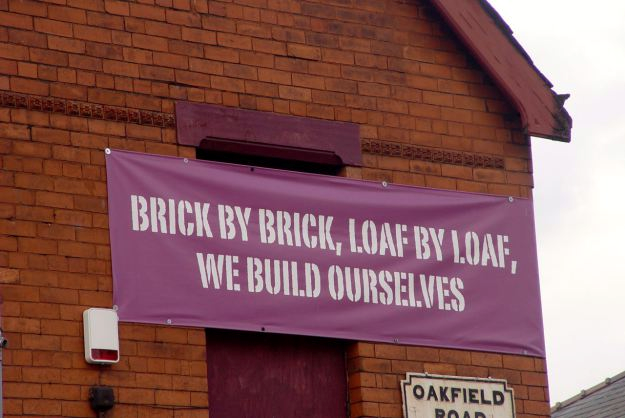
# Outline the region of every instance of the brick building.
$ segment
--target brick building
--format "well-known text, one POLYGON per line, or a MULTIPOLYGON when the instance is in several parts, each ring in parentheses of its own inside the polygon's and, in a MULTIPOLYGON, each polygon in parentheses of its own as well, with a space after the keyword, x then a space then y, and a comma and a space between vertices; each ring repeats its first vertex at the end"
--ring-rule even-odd
MULTIPOLYGON (((0 280, 2 328, 10 344, 3 354, 3 411, 5 417, 30 416, 94 417, 87 396, 91 385, 112 386, 118 403, 107 417, 206 417, 221 396, 218 375, 211 367, 220 352, 267 350, 261 337, 197 328, 120 322, 121 362, 112 366, 88 365, 83 358, 82 312, 89 307, 113 307, 113 290, 104 148, 109 148, 189 158, 213 158, 262 164, 248 148, 223 145, 201 148, 203 138, 181 139, 177 107, 192 102, 278 115, 357 124, 360 161, 332 163, 338 174, 350 178, 530 199, 533 185, 529 135, 565 141, 570 139, 570 119, 562 107, 564 101, 531 62, 499 16, 484 0, 468 0, 461 5, 449 0, 132 0, 0 0, 0 280)), ((445 348, 357 341, 330 343, 325 340, 276 338, 268 344, 298 346, 282 358, 300 353, 312 363, 320 352, 345 353, 346 386, 344 400, 350 417, 401 417, 403 408, 399 382, 409 372, 505 379, 514 389, 517 418, 550 416, 545 359, 540 357, 445 348)), ((266 164, 297 169, 299 164, 282 160, 266 164)), ((328 367, 338 357, 326 354, 328 367)), ((325 171, 313 163, 309 171, 325 171)))

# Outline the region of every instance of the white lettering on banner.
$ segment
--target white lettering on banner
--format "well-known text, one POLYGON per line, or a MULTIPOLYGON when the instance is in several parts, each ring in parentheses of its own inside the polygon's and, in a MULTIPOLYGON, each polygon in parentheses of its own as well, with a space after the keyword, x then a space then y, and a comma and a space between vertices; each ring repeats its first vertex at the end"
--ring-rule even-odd
POLYGON ((433 245, 437 261, 443 261, 442 252, 442 246, 445 232, 444 229, 427 228, 422 226, 415 226, 414 231, 416 254, 416 259, 429 259, 431 255, 430 247, 433 245))
POLYGON ((508 388, 506 380, 472 378, 468 377, 447 376, 412 373, 406 373, 406 379, 401 381, 404 414, 404 418, 487 418, 491 417, 504 418, 515 418, 514 396, 512 388, 508 388))
POLYGON ((192 206, 189 201, 178 201, 178 219, 179 229, 182 235, 186 236, 190 236, 193 232, 194 228, 194 224, 190 222, 186 223, 186 214, 192 214, 192 206))
POLYGON ((232 267, 238 263, 238 256, 226 255, 220 255, 208 254, 196 253, 196 256, 198 264, 203 288, 208 288, 211 286, 216 289, 220 289, 222 287, 224 275, 226 279, 226 289, 231 290, 240 291, 240 285, 234 282, 234 278, 239 276, 239 270, 232 267))
POLYGON ((213 237, 208 219, 210 204, 206 203, 194 202, 193 205, 189 201, 181 200, 177 202, 173 199, 167 199, 167 206, 164 199, 159 197, 149 197, 147 200, 144 196, 131 195, 131 205, 132 231, 146 231, 150 228, 151 232, 174 235, 178 232, 185 236, 191 236, 195 230, 197 236, 213 237), (194 217, 194 222, 188 221, 194 217))
POLYGON ((371 255, 375 254, 384 255, 388 252, 393 257, 404 257, 404 246, 408 244, 408 240, 404 235, 407 230, 407 226, 402 224, 396 224, 392 226, 389 222, 383 223, 378 227, 372 220, 365 220, 358 230, 355 219, 349 217, 348 222, 348 230, 350 242, 350 251, 353 253, 365 253, 371 255))
POLYGON ((131 205, 132 229, 135 231, 144 231, 148 229, 149 221, 147 215, 147 201, 143 196, 131 195, 131 205))
POLYGON ((313 249, 318 247, 324 250, 340 251, 335 246, 334 241, 331 235, 331 230, 334 217, 322 215, 302 214, 295 212, 293 214, 283 211, 274 211, 267 209, 259 209, 258 213, 260 232, 260 241, 264 244, 273 244, 308 248, 313 249))
POLYGON ((220 233, 220 237, 223 239, 233 240, 239 233, 243 242, 248 241, 247 227, 249 222, 251 210, 250 208, 242 208, 238 206, 232 206, 219 204, 218 206, 220 233))
MULTIPOLYGON (((414 308, 422 308, 424 299, 426 308, 460 312, 465 309, 464 295, 460 292, 465 288, 462 279, 455 277, 451 278, 421 274, 417 278, 414 273, 396 272, 363 268, 342 267, 337 265, 331 265, 326 273, 329 296, 336 301, 346 300, 357 303, 391 305, 414 308)), ((299 263, 295 261, 250 257, 246 258, 247 292, 311 298, 319 298, 322 291, 322 275, 317 264, 308 262, 304 263, 304 276, 299 276, 299 263)), ((235 280, 239 275, 239 271, 233 267, 238 263, 238 257, 228 255, 196 253, 203 289, 223 289, 224 277, 226 282, 225 290, 241 290, 235 280)))
POLYGON ((510 277, 515 275, 519 267, 517 260, 511 259, 510 238, 507 234, 485 233, 469 230, 447 229, 429 225, 394 223, 370 219, 346 218, 338 220, 332 215, 247 207, 217 202, 206 202, 158 196, 146 196, 131 194, 130 199, 130 224, 133 232, 178 235, 190 238, 261 244, 265 246, 294 247, 313 252, 329 252, 335 256, 337 261, 322 269, 314 262, 252 256, 244 251, 234 254, 204 253, 200 246, 195 254, 201 288, 214 291, 229 291, 311 298, 326 297, 336 301, 411 308, 431 309, 461 313, 467 309, 467 302, 464 291, 470 284, 457 275, 436 274, 436 265, 448 261, 446 271, 451 263, 469 268, 509 269, 510 277), (381 257, 411 259, 420 262, 407 264, 423 271, 398 271, 370 268, 366 261, 381 257), (344 238, 350 253, 356 255, 364 264, 357 266, 347 266, 339 263, 344 238), (343 235, 338 241, 333 235, 333 228, 338 222, 343 235), (238 283, 240 268, 248 286, 243 287, 238 283))
MULTIPOLYGON (((476 232, 469 231, 465 233, 464 242, 464 247, 460 247, 462 242, 459 238, 459 233, 455 230, 451 230, 451 234, 454 256, 454 263, 461 264, 467 263, 474 266, 479 265, 486 267, 490 266, 504 269, 506 266, 506 257, 510 255, 510 251, 507 245, 510 238, 506 235, 496 235, 497 247, 495 247, 492 234, 488 233, 484 234, 481 240, 476 232)), ((512 274, 516 273, 515 268, 512 268, 512 274)), ((517 264, 513 259, 512 263, 517 264)))
POLYGON ((247 263, 248 291, 251 293, 259 293, 264 290, 268 293, 274 295, 279 294, 313 298, 320 296, 321 286, 319 267, 312 263, 305 263, 304 268, 304 281, 303 286, 300 286, 298 272, 298 263, 294 261, 288 261, 273 259, 262 259, 254 257, 247 257, 247 263))

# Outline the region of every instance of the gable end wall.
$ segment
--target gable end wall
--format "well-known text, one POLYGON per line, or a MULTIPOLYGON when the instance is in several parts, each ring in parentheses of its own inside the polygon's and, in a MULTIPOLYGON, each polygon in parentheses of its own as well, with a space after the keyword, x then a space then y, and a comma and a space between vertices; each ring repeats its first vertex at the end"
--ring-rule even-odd
MULTIPOLYGON (((206 417, 208 409, 204 330, 121 323, 121 362, 109 368, 86 365, 83 353, 82 310, 113 305, 104 159, 104 147, 194 158, 196 149, 176 144, 174 102, 188 101, 360 124, 363 167, 346 167, 341 174, 353 178, 531 198, 532 182, 530 147, 514 111, 425 0, 247 0, 225 1, 189 0, 56 0, 52 1, 0 0, 0 291, 2 295, 2 325, 10 344, 4 352, 4 417, 32 416, 93 417, 87 402, 90 385, 111 385, 119 403, 108 416, 116 418, 162 417, 169 418, 206 417)), ((348 354, 351 417, 402 417, 399 381, 407 371, 507 379, 515 390, 517 418, 549 417, 545 360, 537 358, 443 349, 359 342, 351 345, 348 354)))

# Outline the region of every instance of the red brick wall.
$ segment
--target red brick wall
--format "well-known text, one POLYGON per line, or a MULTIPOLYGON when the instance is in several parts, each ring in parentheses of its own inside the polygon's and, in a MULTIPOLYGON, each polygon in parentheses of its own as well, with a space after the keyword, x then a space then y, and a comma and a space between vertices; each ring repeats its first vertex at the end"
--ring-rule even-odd
POLYGON ((398 382, 405 379, 407 372, 413 372, 445 375, 505 379, 514 390, 516 406, 517 417, 522 418, 549 416, 547 381, 544 359, 511 355, 456 350, 383 344, 357 343, 350 348, 348 355, 350 378, 349 382, 352 417, 402 417, 402 397, 398 382))
MULTIPOLYGON (((4 416, 34 416, 93 417, 86 398, 89 386, 99 383, 114 386, 118 403, 110 417, 206 417, 208 409, 204 330, 124 324, 120 328, 122 359, 115 367, 89 366, 83 360, 81 313, 87 307, 112 306, 110 256, 103 148, 108 147, 194 158, 195 150, 177 145, 173 114, 176 99, 356 123, 361 127, 364 167, 344 169, 347 176, 450 189, 530 197, 532 182, 529 143, 520 130, 519 118, 425 0, 237 0, 231 1, 171 0, 104 1, 100 0, 0 1, 0 277, 2 297, 2 324, 11 345, 4 352, 4 416)), ((440 349, 357 343, 349 350, 351 416, 401 417, 401 398, 397 381, 409 371, 507 378, 516 391, 518 417, 548 417, 545 361, 533 358, 440 349)))

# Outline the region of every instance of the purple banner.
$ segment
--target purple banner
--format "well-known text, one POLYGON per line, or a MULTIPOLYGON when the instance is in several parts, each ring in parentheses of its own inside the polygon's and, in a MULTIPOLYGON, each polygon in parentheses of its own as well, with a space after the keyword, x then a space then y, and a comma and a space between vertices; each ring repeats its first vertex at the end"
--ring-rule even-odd
POLYGON ((115 304, 121 321, 250 330, 545 356, 532 205, 530 200, 411 187, 119 151, 112 151, 106 155, 115 304))

